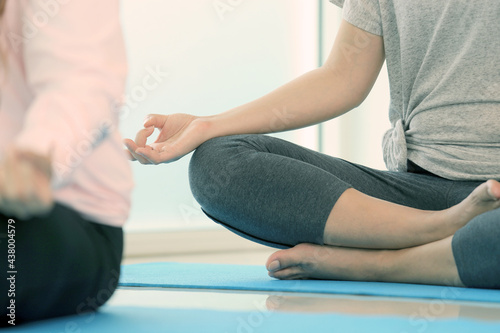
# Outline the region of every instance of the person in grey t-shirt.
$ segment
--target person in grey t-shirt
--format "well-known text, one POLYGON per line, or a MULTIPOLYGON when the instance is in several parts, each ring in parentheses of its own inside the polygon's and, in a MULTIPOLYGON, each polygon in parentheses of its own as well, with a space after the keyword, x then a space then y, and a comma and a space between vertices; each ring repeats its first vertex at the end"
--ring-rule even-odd
POLYGON ((214 116, 202 117, 181 114, 149 116, 135 141, 125 140, 131 158, 147 165, 172 162, 196 149, 190 163, 190 183, 193 194, 209 217, 238 234, 254 241, 284 249, 273 254, 266 264, 270 276, 282 279, 315 278, 420 283, 500 289, 500 88, 500 35, 492 32, 500 31, 500 2, 493 0, 468 1, 450 0, 395 1, 391 0, 331 0, 343 8, 344 18, 330 56, 322 67, 308 73, 255 101, 214 116), (360 104, 369 92, 385 60, 387 62, 391 92, 390 119, 393 127, 384 137, 384 156, 389 171, 376 170, 312 151, 279 139, 258 134, 294 129, 318 123, 339 116, 360 104), (162 129, 156 143, 145 145, 155 128, 162 129))

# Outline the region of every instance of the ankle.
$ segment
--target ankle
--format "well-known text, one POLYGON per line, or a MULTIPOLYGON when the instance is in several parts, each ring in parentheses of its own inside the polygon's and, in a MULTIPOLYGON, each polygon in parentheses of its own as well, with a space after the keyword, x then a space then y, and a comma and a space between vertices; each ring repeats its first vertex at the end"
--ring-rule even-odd
POLYGON ((387 277, 391 275, 393 265, 394 257, 393 252, 396 252, 393 250, 361 250, 364 251, 371 251, 370 256, 366 256, 367 260, 360 264, 357 269, 356 269, 359 275, 357 278, 358 280, 367 281, 385 281, 387 277))
POLYGON ((405 250, 380 250, 374 253, 374 257, 371 265, 370 266, 371 281, 381 281, 379 282, 390 281, 398 272, 399 266, 398 264, 399 252, 405 250))
POLYGON ((456 224, 457 217, 451 208, 439 211, 422 211, 415 223, 418 223, 420 227, 414 230, 411 235, 413 241, 405 246, 398 247, 391 250, 397 250, 422 245, 445 238, 455 233, 458 228, 456 224))

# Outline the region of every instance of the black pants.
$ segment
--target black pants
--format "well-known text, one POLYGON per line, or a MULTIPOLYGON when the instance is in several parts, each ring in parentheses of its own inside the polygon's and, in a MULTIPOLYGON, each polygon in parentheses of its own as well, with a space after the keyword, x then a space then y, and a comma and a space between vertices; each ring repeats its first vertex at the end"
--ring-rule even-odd
POLYGON ((13 322, 17 325, 24 322, 59 316, 78 314, 94 311, 108 300, 116 289, 119 277, 123 245, 123 229, 99 224, 83 219, 77 212, 57 204, 48 216, 23 221, 0 214, 0 267, 1 317, 0 326, 10 326, 13 322))

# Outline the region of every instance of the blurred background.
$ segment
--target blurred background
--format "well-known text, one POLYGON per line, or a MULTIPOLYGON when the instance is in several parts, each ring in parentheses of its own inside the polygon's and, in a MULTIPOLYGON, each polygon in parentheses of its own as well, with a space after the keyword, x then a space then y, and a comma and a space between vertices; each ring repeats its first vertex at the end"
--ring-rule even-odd
MULTIPOLYGON (((255 99, 300 75, 321 65, 331 49, 341 17, 341 10, 325 0, 198 0, 192 1, 136 0, 122 0, 122 18, 130 65, 130 75, 122 118, 122 132, 124 137, 134 138, 146 115, 153 113, 189 113, 199 115, 215 114, 255 99)), ((190 193, 187 170, 190 155, 177 162, 155 166, 133 165, 136 186, 134 191, 132 213, 125 229, 127 233, 162 233, 214 230, 220 227, 204 216, 190 193)), ((379 169, 385 168, 382 159, 381 145, 382 135, 389 126, 387 115, 389 97, 387 74, 384 68, 374 89, 363 105, 344 116, 321 125, 275 135, 316 150, 379 169)))

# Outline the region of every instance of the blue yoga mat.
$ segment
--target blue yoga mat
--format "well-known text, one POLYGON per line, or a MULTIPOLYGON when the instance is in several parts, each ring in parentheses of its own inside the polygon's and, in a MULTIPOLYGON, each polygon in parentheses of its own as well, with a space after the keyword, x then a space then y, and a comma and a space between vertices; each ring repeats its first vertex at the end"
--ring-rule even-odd
POLYGON ((269 277, 264 266, 234 265, 181 263, 147 263, 122 266, 122 272, 119 285, 131 287, 153 287, 209 289, 257 291, 317 293, 403 297, 449 300, 494 302, 500 303, 500 290, 492 290, 438 286, 396 283, 367 282, 306 280, 295 280, 281 281, 269 277))
POLYGON ((60 333, 64 332, 95 333, 139 333, 143 332, 154 333, 158 332, 181 333, 268 333, 291 332, 344 332, 355 333, 362 332, 379 333, 415 333, 419 332, 432 333, 441 333, 445 332, 464 333, 476 332, 489 333, 498 333, 500 329, 500 324, 461 319, 431 320, 417 323, 410 318, 402 317, 364 317, 348 315, 326 314, 307 314, 251 311, 247 312, 218 311, 210 310, 191 310, 133 307, 105 306, 99 313, 61 318, 15 327, 7 332, 43 333, 48 332, 60 333))

